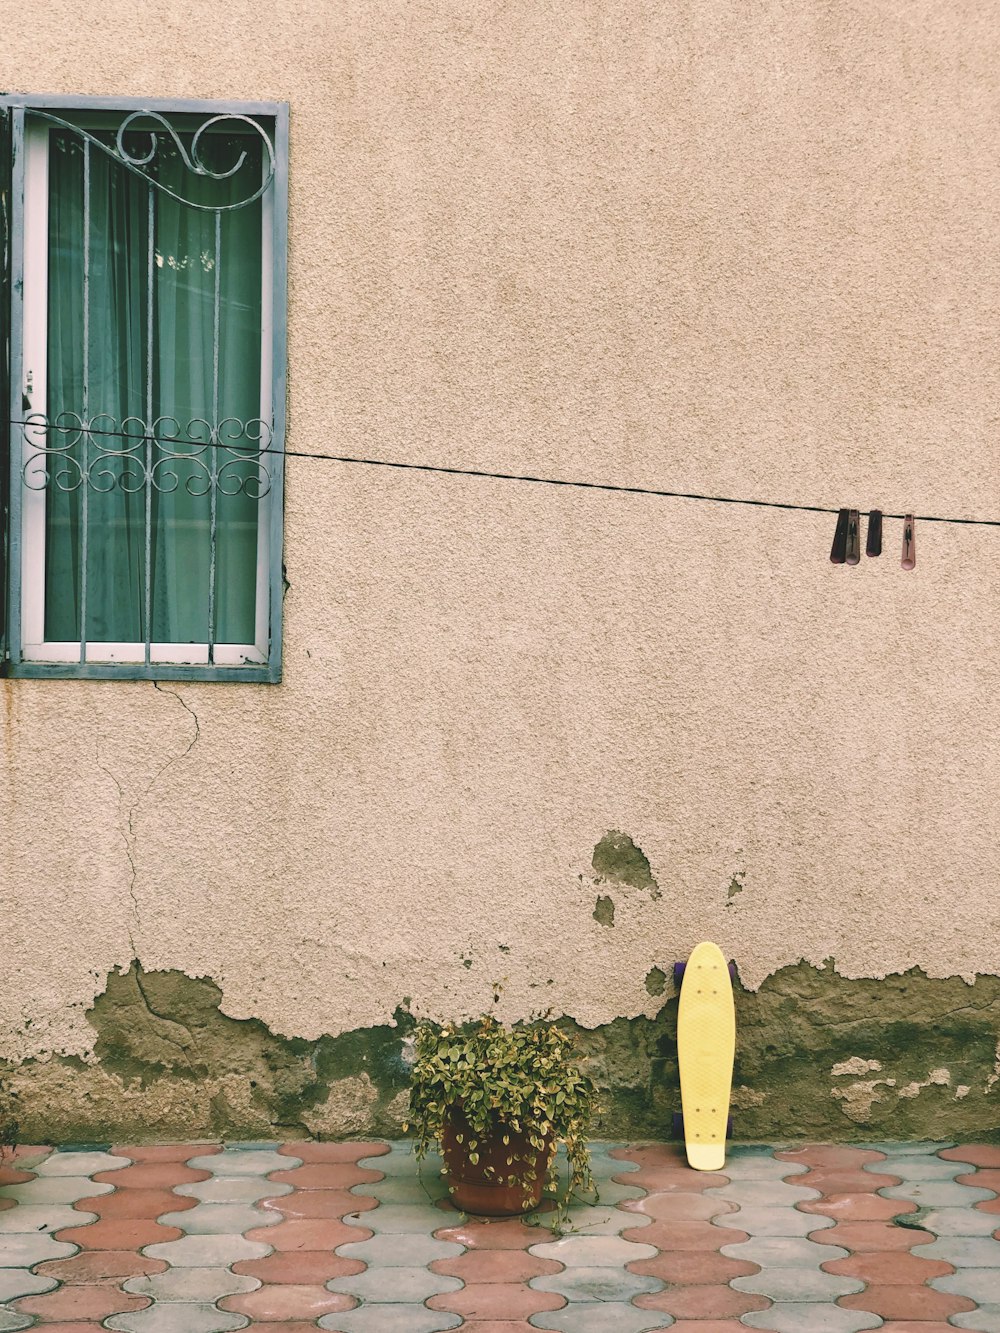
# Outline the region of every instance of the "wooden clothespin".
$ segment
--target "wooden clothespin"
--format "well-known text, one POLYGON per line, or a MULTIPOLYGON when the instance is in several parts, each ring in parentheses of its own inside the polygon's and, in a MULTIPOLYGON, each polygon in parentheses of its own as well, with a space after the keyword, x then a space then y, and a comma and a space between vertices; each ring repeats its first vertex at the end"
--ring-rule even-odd
POLYGON ((849 513, 845 557, 845 563, 850 566, 854 566, 860 563, 860 514, 858 510, 852 508, 849 513))
POLYGON ((904 518, 902 553, 901 565, 904 570, 913 570, 916 563, 915 524, 914 514, 906 514, 904 518))
POLYGON ((835 564, 845 564, 849 517, 850 511, 843 507, 839 512, 830 557, 831 562, 835 564))

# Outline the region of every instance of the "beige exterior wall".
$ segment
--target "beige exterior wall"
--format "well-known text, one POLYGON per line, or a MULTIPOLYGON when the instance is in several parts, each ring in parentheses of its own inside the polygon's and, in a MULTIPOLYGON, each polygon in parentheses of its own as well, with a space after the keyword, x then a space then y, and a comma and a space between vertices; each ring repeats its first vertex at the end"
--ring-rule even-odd
MULTIPOLYGON (((479 1009, 502 976, 511 1016, 549 1006, 591 1027, 660 1009, 645 980, 707 936, 735 958, 750 990, 783 966, 832 960, 844 978, 878 978, 918 966, 935 979, 1000 972, 1000 529, 918 523, 918 569, 899 569, 900 522, 886 522, 886 554, 851 571, 828 563, 834 517, 294 460, 287 466, 284 682, 278 686, 0 681, 0 916, 10 976, 0 991, 5 1055, 91 1054, 96 1034, 85 1017, 114 969, 176 971, 215 980, 224 1013, 307 1039, 387 1022, 402 999, 433 1015, 479 1009), (600 880, 591 858, 609 830, 634 838, 660 891, 600 880), (594 918, 598 895, 614 899, 613 927, 594 918)), ((1000 204, 1000 18, 972 0, 854 3, 399 0, 193 0, 152 6, 132 0, 3 0, 0 87, 13 91, 288 100, 291 110, 288 448, 811 504, 1000 519, 996 445, 1000 374, 997 225, 1000 204)))

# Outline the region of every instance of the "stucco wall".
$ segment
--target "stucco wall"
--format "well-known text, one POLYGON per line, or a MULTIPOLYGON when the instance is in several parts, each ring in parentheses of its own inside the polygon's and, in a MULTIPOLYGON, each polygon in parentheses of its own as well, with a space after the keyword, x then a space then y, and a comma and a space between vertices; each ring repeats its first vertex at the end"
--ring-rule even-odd
MULTIPOLYGON (((833 517, 288 460, 284 680, 280 686, 2 681, 0 916, 10 975, 0 994, 6 1055, 95 1057, 90 1009, 115 969, 181 973, 215 982, 225 1014, 308 1040, 390 1022, 400 1002, 436 1015, 480 1008, 501 976, 511 1016, 548 1006, 590 1028, 661 1010, 645 981, 704 937, 717 939, 752 992, 780 968, 832 959, 829 975, 872 979, 918 967, 932 979, 1000 972, 999 530, 918 522, 918 569, 899 569, 900 523, 886 522, 886 555, 851 571, 828 563, 833 517), (658 893, 599 875, 593 851, 609 831, 629 836, 647 859, 658 893)), ((1000 20, 977 3, 715 3, 232 0, 227 4, 2 0, 0 87, 18 91, 288 100, 292 112, 288 448, 814 504, 1000 519, 995 445, 1000 364, 996 222, 1000 200, 1000 20)))

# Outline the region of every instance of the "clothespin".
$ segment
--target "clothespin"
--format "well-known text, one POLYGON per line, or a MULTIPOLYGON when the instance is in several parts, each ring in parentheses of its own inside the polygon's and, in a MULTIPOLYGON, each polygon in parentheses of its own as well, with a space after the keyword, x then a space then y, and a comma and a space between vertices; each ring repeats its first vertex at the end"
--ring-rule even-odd
POLYGON ((882 520, 883 516, 881 510, 874 509, 869 512, 866 548, 866 556, 871 557, 880 556, 882 549, 882 520))
POLYGON ((849 516, 850 511, 843 507, 839 512, 830 557, 831 562, 837 564, 845 564, 849 516))
POLYGON ((850 566, 854 566, 860 563, 860 515, 858 510, 852 508, 849 512, 845 558, 845 563, 850 566))
POLYGON ((904 570, 911 570, 915 567, 916 561, 915 528, 914 514, 905 514, 904 521, 901 565, 904 570))

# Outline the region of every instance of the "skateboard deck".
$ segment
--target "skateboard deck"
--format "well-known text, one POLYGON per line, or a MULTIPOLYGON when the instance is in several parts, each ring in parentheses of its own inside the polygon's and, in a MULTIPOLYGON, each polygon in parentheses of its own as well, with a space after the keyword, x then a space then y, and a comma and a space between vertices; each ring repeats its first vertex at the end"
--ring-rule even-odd
POLYGON ((680 991, 677 1041, 686 1154, 690 1166, 700 1171, 718 1171, 724 1166, 726 1137, 735 1049, 735 1010, 731 977, 726 959, 715 943, 703 942, 696 947, 687 962, 680 991))

